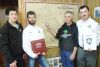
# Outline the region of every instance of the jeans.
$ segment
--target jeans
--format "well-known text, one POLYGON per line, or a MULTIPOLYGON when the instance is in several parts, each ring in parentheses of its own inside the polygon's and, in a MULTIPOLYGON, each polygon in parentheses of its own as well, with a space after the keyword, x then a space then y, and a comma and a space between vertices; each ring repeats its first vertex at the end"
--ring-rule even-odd
POLYGON ((73 61, 69 59, 72 53, 73 52, 61 50, 61 60, 63 67, 74 67, 74 62, 73 61))
POLYGON ((36 61, 38 61, 40 63, 41 67, 49 67, 49 64, 48 64, 46 59, 45 56, 41 55, 39 55, 38 58, 35 58, 29 57, 29 66, 27 67, 36 67, 34 66, 36 61))
POLYGON ((77 66, 80 67, 96 67, 96 61, 97 55, 97 51, 86 51, 81 48, 78 49, 77 60, 77 66))
POLYGON ((10 67, 10 65, 8 64, 6 64, 6 67, 10 67))

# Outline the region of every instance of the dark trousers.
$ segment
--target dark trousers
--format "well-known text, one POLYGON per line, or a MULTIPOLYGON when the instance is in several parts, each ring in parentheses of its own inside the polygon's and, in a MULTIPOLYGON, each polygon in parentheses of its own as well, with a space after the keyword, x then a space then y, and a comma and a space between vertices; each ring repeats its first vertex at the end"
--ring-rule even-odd
POLYGON ((86 51, 81 48, 78 49, 77 60, 77 66, 80 67, 96 67, 96 63, 97 55, 97 51, 86 51))
MULTIPOLYGON (((17 67, 25 67, 24 64, 25 66, 23 58, 21 55, 17 55, 16 58, 17 63, 17 67)), ((10 67, 9 64, 6 64, 6 67, 10 67)))

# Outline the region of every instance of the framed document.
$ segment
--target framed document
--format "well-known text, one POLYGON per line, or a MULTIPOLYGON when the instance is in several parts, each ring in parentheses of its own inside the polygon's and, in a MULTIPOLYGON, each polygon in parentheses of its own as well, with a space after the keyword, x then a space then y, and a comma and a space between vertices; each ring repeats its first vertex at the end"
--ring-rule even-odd
POLYGON ((47 52, 46 46, 45 39, 38 39, 40 40, 35 40, 31 42, 32 49, 34 53, 40 53, 40 54, 44 52, 47 52))
POLYGON ((83 40, 84 46, 84 50, 96 50, 97 48, 97 38, 96 33, 87 33, 83 35, 83 40))
POLYGON ((94 12, 94 17, 96 18, 100 18, 100 7, 95 7, 94 12))

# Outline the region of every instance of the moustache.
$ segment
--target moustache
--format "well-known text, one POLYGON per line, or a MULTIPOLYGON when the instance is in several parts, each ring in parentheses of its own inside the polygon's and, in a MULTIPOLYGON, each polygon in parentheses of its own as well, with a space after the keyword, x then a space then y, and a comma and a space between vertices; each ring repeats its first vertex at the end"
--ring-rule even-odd
POLYGON ((83 15, 84 18, 86 15, 83 15))

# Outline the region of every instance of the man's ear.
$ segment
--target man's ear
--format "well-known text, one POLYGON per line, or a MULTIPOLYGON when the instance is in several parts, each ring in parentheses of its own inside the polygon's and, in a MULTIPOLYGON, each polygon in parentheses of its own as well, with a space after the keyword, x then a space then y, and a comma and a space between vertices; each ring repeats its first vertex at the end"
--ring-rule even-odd
POLYGON ((89 17, 90 15, 90 10, 89 12, 89 17))

